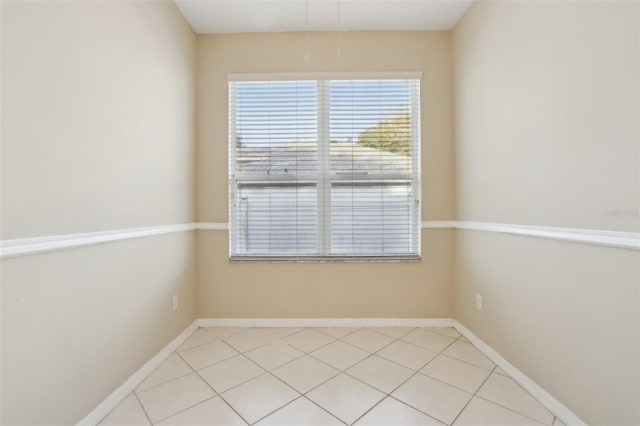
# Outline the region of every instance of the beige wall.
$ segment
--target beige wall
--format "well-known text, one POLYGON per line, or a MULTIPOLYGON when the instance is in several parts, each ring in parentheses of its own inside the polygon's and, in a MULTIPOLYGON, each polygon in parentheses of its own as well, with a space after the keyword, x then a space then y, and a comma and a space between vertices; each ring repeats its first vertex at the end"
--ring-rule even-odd
POLYGON ((195 35, 172 2, 3 2, 2 7, 2 239, 190 222, 193 216, 194 51, 195 35))
POLYGON ((194 233, 179 233, 2 260, 2 424, 69 425, 79 421, 190 324, 195 320, 194 267, 194 233), (171 311, 172 294, 179 295, 179 310, 171 311))
MULTIPOLYGON (((195 85, 195 35, 172 2, 2 2, 2 162, 1 166, 2 238, 7 239, 194 221, 193 172, 195 85)), ((195 319, 195 236, 191 233, 180 233, 3 260, 1 265, 2 295, 2 424, 72 424, 78 421, 195 319), (179 294, 180 307, 176 312, 171 309, 172 294, 179 294)))
MULTIPOLYGON (((227 140, 228 98, 227 74, 316 71, 422 71, 422 162, 423 220, 447 220, 452 218, 453 202, 450 35, 446 32, 350 32, 342 34, 342 57, 336 57, 336 33, 310 33, 311 61, 305 61, 305 33, 213 35, 198 37, 197 64, 197 219, 201 222, 228 222, 227 140)), ((415 317, 446 317, 450 315, 451 235, 449 231, 425 230, 423 234, 423 262, 418 264, 241 264, 228 264, 228 233, 220 231, 204 231, 198 233, 198 315, 202 317, 283 317, 291 316, 340 317, 368 316, 415 317)))
POLYGON ((558 2, 477 1, 467 12, 453 33, 455 70, 456 140, 456 219, 636 232, 640 230, 638 207, 640 198, 639 87, 638 2, 558 2))
POLYGON ((230 264, 227 257, 228 243, 228 232, 210 231, 199 232, 197 236, 197 271, 198 275, 197 292, 198 316, 203 318, 222 317, 261 318, 323 318, 389 317, 394 318, 451 318, 451 282, 452 230, 432 230, 423 232, 423 260, 419 263, 344 263, 322 264, 313 263, 297 264, 230 264))
MULTIPOLYGON (((457 219, 466 220, 638 232, 639 162, 639 4, 634 2, 477 2, 472 6, 453 32, 456 137, 457 219)), ((478 232, 456 231, 455 242, 454 316, 589 424, 640 424, 638 403, 640 399, 639 306, 640 258, 636 251, 478 232), (475 293, 483 296, 483 311, 474 309, 475 293)))

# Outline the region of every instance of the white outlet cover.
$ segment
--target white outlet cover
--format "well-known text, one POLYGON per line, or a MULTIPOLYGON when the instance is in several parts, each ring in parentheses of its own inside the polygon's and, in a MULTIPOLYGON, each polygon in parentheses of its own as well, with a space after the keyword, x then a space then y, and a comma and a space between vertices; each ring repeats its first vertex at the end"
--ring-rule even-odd
POLYGON ((482 308, 482 296, 478 294, 476 294, 476 309, 481 310, 482 308))

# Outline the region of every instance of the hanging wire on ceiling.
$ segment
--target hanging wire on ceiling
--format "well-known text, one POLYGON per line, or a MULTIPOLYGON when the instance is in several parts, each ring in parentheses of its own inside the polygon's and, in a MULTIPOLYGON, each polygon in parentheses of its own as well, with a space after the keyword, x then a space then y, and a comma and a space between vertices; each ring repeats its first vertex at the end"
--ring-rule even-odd
POLYGON ((337 43, 336 56, 340 57, 342 55, 341 48, 341 0, 338 0, 338 24, 337 39, 337 43))
POLYGON ((310 61, 311 57, 309 50, 309 32, 308 28, 309 22, 309 0, 305 0, 305 22, 306 26, 305 39, 305 61, 310 61))

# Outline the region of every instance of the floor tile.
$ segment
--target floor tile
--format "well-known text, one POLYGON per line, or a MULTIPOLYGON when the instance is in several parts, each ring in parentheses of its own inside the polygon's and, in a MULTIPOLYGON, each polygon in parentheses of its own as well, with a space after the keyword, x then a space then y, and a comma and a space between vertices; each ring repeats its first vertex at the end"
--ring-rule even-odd
POLYGON ((414 371, 374 355, 365 359, 347 370, 346 372, 350 375, 372 386, 385 393, 389 393, 412 375, 414 371))
POLYGON ((490 372, 475 366, 443 355, 439 355, 423 368, 420 372, 428 376, 436 379, 471 393, 474 393, 481 385, 485 379, 489 376, 490 372))
POLYGON ((177 350, 179 352, 199 346, 203 344, 212 342, 220 338, 215 334, 208 328, 198 328, 195 332, 190 335, 185 341, 177 350))
POLYGON ((393 392, 392 396, 435 418, 440 421, 449 424, 451 423, 469 400, 472 395, 456 388, 425 376, 418 374, 410 379, 393 392))
POLYGON ((462 335, 454 328, 452 327, 430 327, 428 328, 424 328, 429 331, 430 331, 450 337, 457 339, 462 335))
POLYGON ((308 353, 335 340, 334 338, 312 329, 307 329, 288 336, 284 340, 289 344, 297 348, 298 349, 308 353))
POLYGON ((208 426, 218 426, 222 425, 226 426, 247 425, 220 397, 214 397, 197 405, 179 413, 157 424, 165 426, 185 426, 189 425, 208 426))
POLYGON ((432 332, 425 329, 417 329, 402 337, 402 340, 422 347, 433 351, 440 352, 456 340, 453 338, 432 332))
POLYGON ((232 335, 245 331, 249 329, 246 327, 211 327, 207 329, 221 339, 228 337, 232 335))
POLYGON ((215 341, 180 353, 180 355, 194 370, 198 370, 215 363, 232 357, 238 355, 238 352, 222 341, 215 341))
POLYGON ((554 426, 564 426, 566 425, 562 422, 556 417, 554 420, 553 425, 554 426))
POLYGON ((342 338, 341 340, 368 351, 372 353, 381 349, 394 341, 394 339, 388 336, 366 329, 361 329, 342 338))
POLYGON ((444 424, 435 419, 426 415, 415 409, 391 397, 387 397, 359 420, 354 424, 360 426, 396 426, 400 425, 409 426, 421 426, 426 425, 440 426, 444 424))
POLYGON ((138 397, 150 418, 154 423, 164 419, 216 395, 211 388, 196 374, 193 373, 138 393, 138 397))
POLYGON ((182 376, 192 373, 193 370, 187 365, 181 357, 176 354, 172 354, 164 361, 150 374, 146 378, 135 390, 139 392, 182 376))
POLYGON ((231 388, 263 374, 266 371, 253 362, 242 355, 234 357, 210 366, 199 371, 200 376, 218 393, 224 392, 231 388))
POLYGON ((303 330, 302 328, 284 327, 273 327, 271 328, 267 328, 267 330, 269 330, 273 333, 280 338, 284 338, 292 334, 298 333, 299 332, 303 330))
POLYGON ((552 425, 554 416, 534 398, 521 387, 512 379, 498 374, 492 374, 478 391, 477 396, 481 397, 498 404, 513 410, 547 425, 552 425))
POLYGON ((112 411, 98 424, 102 426, 120 426, 125 425, 130 426, 147 425, 151 425, 144 411, 135 395, 132 394, 127 397, 112 411))
POLYGON ((370 330, 386 335, 395 339, 397 339, 407 334, 416 328, 410 327, 371 327, 370 330))
POLYGON ((494 371, 496 373, 509 377, 509 373, 508 375, 503 369, 498 366, 497 365, 494 371))
POLYGON ((281 366, 303 355, 303 352, 283 342, 275 342, 252 350, 245 353, 246 356, 268 371, 281 366))
POLYGON ((474 397, 455 421, 453 425, 466 426, 539 426, 541 424, 529 418, 480 398, 474 397))
POLYGON ((305 393, 339 373, 339 371, 332 367, 307 355, 280 367, 271 372, 301 393, 305 393))
POLYGON ((344 424, 333 416, 304 397, 301 397, 255 424, 262 426, 330 426, 337 425, 341 426, 344 424))
POLYGON ((352 423, 384 397, 385 395, 377 390, 344 374, 340 374, 308 393, 307 397, 330 412, 335 416, 349 424, 352 423))
POLYGON ((376 355, 395 362, 413 370, 418 370, 438 355, 436 353, 411 344, 404 342, 400 340, 395 342, 376 353, 376 355))
POLYGON ((298 397, 300 394, 268 373, 262 375, 232 389, 226 392, 221 395, 225 400, 232 407, 249 423, 253 423, 264 417, 298 397))
POLYGON ((231 345, 235 349, 241 352, 245 352, 263 345, 268 344, 280 339, 280 337, 270 329, 251 328, 232 335, 223 339, 224 341, 231 345))
POLYGON ((335 338, 340 338, 345 336, 360 329, 356 327, 327 327, 325 328, 314 328, 314 330, 318 331, 331 336, 335 338))
POLYGON ((472 344, 460 341, 456 341, 443 352, 443 354, 488 370, 492 370, 496 365, 476 348, 472 344))
POLYGON ((331 365, 339 370, 345 370, 370 355, 369 353, 353 346, 340 341, 336 341, 311 353, 312 356, 321 360, 331 365))

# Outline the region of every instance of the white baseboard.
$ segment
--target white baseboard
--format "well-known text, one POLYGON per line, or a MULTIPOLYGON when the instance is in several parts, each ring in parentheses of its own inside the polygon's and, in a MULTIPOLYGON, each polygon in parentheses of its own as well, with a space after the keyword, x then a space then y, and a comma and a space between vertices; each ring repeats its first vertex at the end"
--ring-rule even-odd
POLYGON ((138 370, 134 373, 119 387, 115 390, 90 413, 77 423, 77 425, 96 425, 142 383, 143 380, 169 356, 198 328, 197 320, 190 325, 151 359, 138 370))
POLYGON ((454 319, 444 318, 435 318, 431 319, 425 318, 205 318, 197 320, 198 326, 203 327, 453 327, 455 323, 454 319))
POLYGON ((563 423, 568 426, 586 426, 587 424, 568 408, 541 387, 534 381, 511 364, 496 351, 462 324, 453 319, 455 329, 459 332, 490 359, 510 376, 521 386, 557 417, 563 423))

